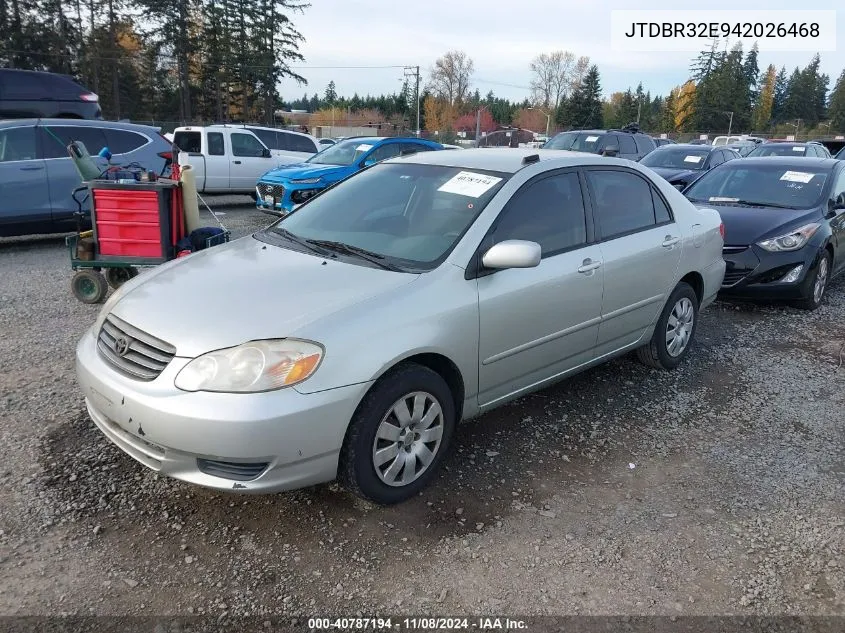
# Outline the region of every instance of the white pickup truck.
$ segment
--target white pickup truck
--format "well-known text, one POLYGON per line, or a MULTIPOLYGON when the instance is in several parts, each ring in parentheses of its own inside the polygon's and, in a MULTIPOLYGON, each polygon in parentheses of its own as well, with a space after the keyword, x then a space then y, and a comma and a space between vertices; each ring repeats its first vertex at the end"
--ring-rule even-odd
MULTIPOLYGON (((243 193, 254 194, 256 183, 263 174, 278 166, 301 162, 316 152, 316 141, 312 152, 270 149, 251 128, 243 126, 216 125, 203 127, 199 126, 179 127, 174 132, 173 142, 179 149, 178 161, 180 165, 190 164, 195 172, 197 190, 201 193, 243 193)), ((307 135, 278 130, 277 134, 294 134, 310 139, 307 135)), ((309 144, 301 149, 311 149, 309 144)))

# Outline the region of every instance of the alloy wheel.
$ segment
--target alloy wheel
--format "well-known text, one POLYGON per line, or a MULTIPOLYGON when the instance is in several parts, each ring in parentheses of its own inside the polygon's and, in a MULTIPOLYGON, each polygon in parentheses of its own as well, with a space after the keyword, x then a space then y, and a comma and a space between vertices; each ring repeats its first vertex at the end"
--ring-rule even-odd
POLYGON ((694 325, 695 313, 692 301, 688 297, 683 297, 675 303, 667 321, 665 342, 668 354, 673 357, 678 357, 687 347, 689 343, 694 325))

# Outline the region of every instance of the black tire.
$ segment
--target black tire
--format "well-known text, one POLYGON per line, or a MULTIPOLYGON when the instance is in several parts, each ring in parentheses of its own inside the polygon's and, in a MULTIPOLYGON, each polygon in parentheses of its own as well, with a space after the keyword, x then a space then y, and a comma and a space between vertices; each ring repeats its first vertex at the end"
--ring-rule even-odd
POLYGON ((807 277, 802 288, 803 298, 796 302, 796 307, 807 310, 816 310, 823 302, 830 278, 832 257, 826 249, 812 272, 807 277), (819 276, 823 269, 825 277, 822 282, 820 295, 816 293, 816 286, 819 280, 819 276))
POLYGON ((126 282, 138 275, 138 269, 132 266, 128 266, 124 267, 111 267, 106 269, 105 276, 109 286, 116 290, 126 282))
POLYGON ((646 365, 658 369, 671 370, 678 366, 686 356, 693 344, 698 321, 698 299, 692 287, 684 282, 680 282, 673 291, 667 301, 655 326, 654 334, 648 344, 637 349, 637 355, 639 360, 646 365), (675 355, 670 352, 667 337, 669 326, 669 321, 679 303, 685 300, 690 301, 692 312, 692 321, 686 343, 680 352, 675 355))
POLYGON ((101 303, 105 298, 108 291, 108 284, 105 278, 101 273, 91 270, 81 270, 76 273, 72 279, 71 285, 73 294, 79 301, 89 304, 94 304, 101 303))
MULTIPOLYGON (((456 423, 453 395, 444 379, 437 373, 421 365, 409 363, 398 367, 383 377, 371 388, 358 407, 348 429, 340 455, 338 478, 355 494, 379 504, 388 505, 403 501, 417 494, 428 485, 437 472, 449 450, 456 423), (404 485, 387 485, 377 472, 374 460, 377 432, 384 419, 388 419, 395 404, 402 399, 417 392, 428 394, 439 404, 441 412, 442 436, 431 461, 412 482, 404 485)), ((397 460, 403 449, 401 442, 397 440, 397 460)), ((415 458, 413 463, 422 467, 423 461, 415 458)), ((405 471, 403 466, 395 475, 405 471)), ((391 441, 379 440, 389 445, 391 441)))

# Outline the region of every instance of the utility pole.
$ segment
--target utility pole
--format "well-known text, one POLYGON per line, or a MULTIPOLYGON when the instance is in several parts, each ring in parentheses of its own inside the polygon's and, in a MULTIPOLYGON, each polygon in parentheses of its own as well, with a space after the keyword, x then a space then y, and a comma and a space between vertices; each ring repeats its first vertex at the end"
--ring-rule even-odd
POLYGON ((729 114, 730 117, 729 122, 728 136, 729 138, 731 133, 732 127, 732 122, 734 114, 734 112, 730 111, 724 111, 725 114, 729 114))
POLYGON ((414 91, 416 106, 416 121, 415 136, 420 136, 420 106, 419 101, 420 71, 420 66, 406 66, 404 69, 404 75, 406 79, 414 79, 415 91, 414 91))

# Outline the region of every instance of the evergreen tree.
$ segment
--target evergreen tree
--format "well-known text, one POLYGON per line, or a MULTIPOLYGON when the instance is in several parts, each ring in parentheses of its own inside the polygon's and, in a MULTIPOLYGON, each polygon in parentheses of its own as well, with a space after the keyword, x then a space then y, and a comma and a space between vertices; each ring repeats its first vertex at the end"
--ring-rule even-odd
POLYGON ((567 102, 566 109, 566 116, 571 126, 577 129, 598 128, 602 127, 603 121, 600 80, 599 72, 596 65, 591 65, 579 86, 573 92, 567 102))
POLYGON ((845 131, 845 70, 843 70, 839 77, 831 94, 828 109, 828 116, 831 123, 831 131, 836 131, 841 132, 845 131))
POLYGON ((782 66, 776 77, 774 86, 773 97, 772 112, 771 119, 774 124, 780 123, 784 119, 785 113, 785 106, 788 87, 788 83, 785 66, 782 66))
POLYGON ((333 80, 329 82, 326 88, 323 101, 324 101, 325 105, 330 107, 335 105, 337 101, 338 96, 336 90, 335 82, 333 80))

